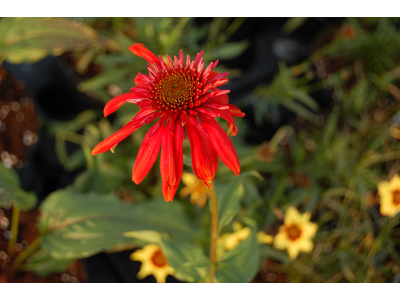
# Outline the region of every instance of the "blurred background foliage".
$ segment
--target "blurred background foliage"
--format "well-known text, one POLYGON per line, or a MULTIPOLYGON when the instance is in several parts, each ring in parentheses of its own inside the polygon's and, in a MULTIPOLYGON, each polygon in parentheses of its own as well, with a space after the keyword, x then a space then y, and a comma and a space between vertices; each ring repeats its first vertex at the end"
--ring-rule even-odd
MULTIPOLYGON (((147 130, 142 128, 120 143, 113 154, 109 152, 93 157, 90 152, 101 141, 129 121, 138 111, 137 106, 126 104, 110 117, 103 119, 101 107, 113 97, 129 91, 138 72, 146 73, 146 64, 142 58, 132 55, 128 47, 137 41, 158 55, 177 55, 181 49, 192 57, 203 49, 205 62, 221 59, 216 71, 229 71, 233 103, 247 113, 246 117, 237 121, 239 133, 232 141, 238 153, 242 171, 237 178, 221 163, 215 180, 219 205, 220 235, 236 233, 238 227, 249 227, 252 232, 233 249, 221 250, 215 278, 219 282, 391 282, 400 281, 400 216, 391 218, 380 215, 377 184, 399 173, 400 104, 400 35, 398 18, 352 18, 336 20, 300 18, 283 19, 278 28, 279 35, 287 39, 306 29, 309 22, 317 22, 321 28, 307 44, 307 54, 295 62, 277 57, 277 67, 270 76, 256 77, 246 95, 235 93, 235 87, 254 75, 251 68, 235 67, 235 61, 250 59, 253 52, 251 39, 236 32, 246 31, 246 18, 215 18, 205 19, 183 18, 2 18, 0 22, 0 60, 8 64, 35 63, 49 55, 60 56, 73 68, 78 90, 99 101, 102 105, 81 112, 69 120, 60 120, 46 113, 41 114, 41 132, 54 140, 52 147, 57 161, 73 179, 37 196, 21 189, 14 170, 0 165, 0 205, 4 210, 2 217, 11 217, 10 207, 28 210, 36 206, 40 213, 37 219, 38 236, 16 258, 9 254, 11 270, 33 271, 42 276, 67 270, 73 261, 90 257, 101 252, 129 252, 148 244, 160 244, 179 281, 204 282, 208 280, 210 214, 207 206, 192 205, 188 197, 179 197, 179 192, 186 184, 181 184, 173 203, 165 203, 161 197, 161 177, 155 166, 139 186, 131 183, 131 174, 136 155, 147 130), (312 252, 300 254, 297 259, 291 260, 285 251, 275 249, 273 244, 257 243, 257 233, 263 232, 274 237, 283 223, 286 209, 294 205, 302 213, 311 212, 311 221, 319 225, 312 252)), ((183 171, 191 173, 189 144, 187 140, 184 144, 185 165, 183 171)), ((268 68, 256 61, 259 68, 268 68)))

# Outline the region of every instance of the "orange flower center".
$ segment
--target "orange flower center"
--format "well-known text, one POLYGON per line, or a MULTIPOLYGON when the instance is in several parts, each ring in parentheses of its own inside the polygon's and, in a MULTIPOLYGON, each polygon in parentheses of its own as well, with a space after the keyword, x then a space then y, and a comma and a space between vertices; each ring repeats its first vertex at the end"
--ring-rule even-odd
POLYGON ((286 226, 285 230, 289 239, 291 239, 293 241, 297 239, 301 236, 301 232, 302 232, 299 226, 295 224, 291 224, 293 225, 286 226))
POLYGON ((397 205, 395 206, 400 205, 400 190, 395 190, 395 192, 394 190, 392 194, 393 196, 393 204, 397 205))
POLYGON ((171 73, 167 73, 158 79, 153 87, 154 100, 165 109, 169 109, 175 111, 194 107, 194 101, 198 99, 196 92, 199 92, 200 82, 190 70, 175 70, 171 73))
POLYGON ((152 261, 154 265, 161 268, 167 265, 167 261, 165 257, 161 251, 162 250, 157 250, 153 255, 151 258, 152 261))

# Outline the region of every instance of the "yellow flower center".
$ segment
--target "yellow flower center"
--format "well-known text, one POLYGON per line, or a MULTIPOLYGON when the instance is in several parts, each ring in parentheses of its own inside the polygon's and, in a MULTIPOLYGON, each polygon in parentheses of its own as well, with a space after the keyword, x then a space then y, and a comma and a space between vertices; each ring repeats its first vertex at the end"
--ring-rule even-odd
POLYGON ((400 205, 400 190, 395 190, 395 192, 394 190, 392 194, 393 198, 393 204, 397 205, 395 206, 400 205))
POLYGON ((287 226, 286 226, 285 230, 288 237, 290 239, 293 241, 297 239, 301 236, 301 229, 298 225, 294 224, 291 225, 287 226))
POLYGON ((191 109, 194 105, 193 101, 199 98, 196 94, 199 83, 194 74, 193 74, 188 70, 175 70, 171 72, 173 73, 168 73, 158 79, 153 87, 153 92, 155 96, 157 103, 165 109, 175 110, 179 109, 180 110, 185 109, 191 106, 191 109))
POLYGON ((157 250, 153 255, 151 258, 151 260, 155 266, 161 268, 167 265, 167 261, 165 257, 161 251, 162 250, 157 250))

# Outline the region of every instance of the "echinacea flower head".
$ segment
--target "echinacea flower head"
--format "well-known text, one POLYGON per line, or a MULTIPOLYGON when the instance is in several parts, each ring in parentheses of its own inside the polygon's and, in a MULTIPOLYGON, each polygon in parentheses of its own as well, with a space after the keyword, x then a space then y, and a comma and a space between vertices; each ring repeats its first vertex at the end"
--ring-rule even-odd
POLYGON ((130 255, 130 260, 138 261, 142 262, 140 270, 137 275, 137 279, 142 279, 150 275, 153 275, 158 283, 165 283, 168 275, 173 275, 175 271, 169 264, 167 260, 163 254, 161 248, 155 244, 145 245, 142 249, 137 250, 130 255))
POLYGON ((378 191, 380 198, 380 213, 387 216, 392 217, 396 216, 400 211, 400 176, 396 174, 389 182, 385 181, 378 184, 378 191))
POLYGON ((296 259, 298 255, 301 251, 307 253, 311 252, 314 246, 313 242, 311 240, 315 235, 318 229, 317 224, 309 221, 311 217, 311 213, 307 212, 301 215, 295 207, 289 207, 286 212, 284 223, 279 229, 279 231, 275 238, 274 243, 275 248, 283 250, 283 249, 287 249, 288 254, 291 259, 296 259))
POLYGON ((190 202, 200 207, 204 207, 205 204, 209 195, 209 191, 207 187, 203 183, 200 179, 199 179, 194 175, 186 172, 182 174, 182 180, 183 182, 186 186, 180 190, 180 193, 179 193, 181 197, 185 197, 190 194, 190 202))
POLYGON ((238 176, 240 169, 238 157, 230 139, 214 118, 220 117, 228 121, 228 134, 235 136, 238 132, 234 117, 243 117, 244 113, 230 103, 227 94, 230 90, 222 90, 218 88, 228 81, 226 72, 218 74, 214 69, 219 61, 211 62, 204 70, 203 51, 199 52, 193 61, 187 56, 185 62, 182 50, 174 59, 167 55, 167 62, 154 54, 142 44, 134 44, 129 48, 132 52, 148 61, 148 75, 138 73, 135 79, 136 86, 129 92, 116 97, 109 101, 104 108, 104 115, 107 116, 115 111, 126 102, 138 105, 140 109, 136 116, 118 131, 97 145, 91 153, 94 155, 113 149, 119 142, 144 125, 158 119, 154 126, 147 132, 137 155, 133 169, 132 179, 137 185, 143 180, 155 162, 161 149, 160 166, 163 194, 166 201, 172 201, 180 181, 183 168, 183 160, 182 143, 185 139, 185 130, 191 146, 191 155, 194 174, 209 187, 214 178, 218 165, 218 155, 222 162, 238 176))

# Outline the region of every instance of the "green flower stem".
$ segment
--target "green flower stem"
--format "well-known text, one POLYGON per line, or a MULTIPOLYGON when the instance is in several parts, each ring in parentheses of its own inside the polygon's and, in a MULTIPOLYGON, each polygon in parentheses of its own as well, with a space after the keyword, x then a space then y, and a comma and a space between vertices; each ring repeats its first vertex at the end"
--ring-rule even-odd
POLYGON ((18 270, 21 264, 28 258, 37 251, 40 247, 42 239, 41 236, 39 236, 22 252, 21 252, 13 262, 11 265, 10 272, 13 273, 18 270))
POLYGON ((219 230, 218 229, 218 205, 214 182, 211 183, 210 195, 211 207, 210 205, 211 211, 211 237, 210 254, 210 258, 211 262, 209 276, 209 282, 212 283, 214 282, 215 269, 215 265, 217 260, 217 243, 219 230))
POLYGON ((17 239, 18 233, 19 224, 20 210, 18 206, 14 204, 12 212, 11 227, 11 238, 8 245, 8 254, 11 258, 14 254, 15 244, 17 239))

